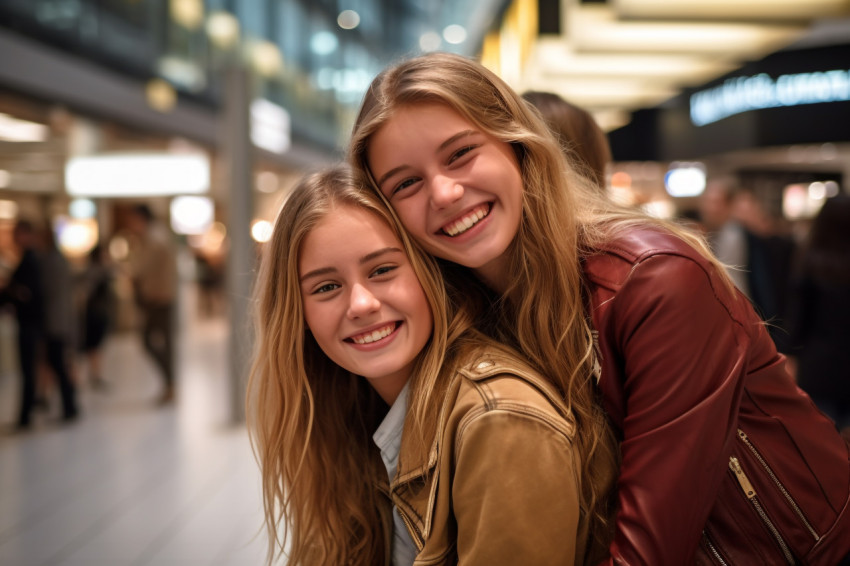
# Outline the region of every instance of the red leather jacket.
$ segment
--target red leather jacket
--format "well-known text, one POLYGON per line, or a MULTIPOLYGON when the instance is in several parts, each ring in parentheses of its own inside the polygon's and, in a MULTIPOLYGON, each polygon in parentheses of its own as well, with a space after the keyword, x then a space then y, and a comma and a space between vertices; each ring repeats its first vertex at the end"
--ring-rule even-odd
POLYGON ((691 564, 812 564, 833 566, 850 552, 850 450, 833 425, 792 381, 765 328, 745 297, 728 288, 713 265, 675 236, 648 229, 634 229, 585 261, 594 326, 598 330, 602 368, 600 385, 606 410, 622 432, 622 467, 618 485, 619 508, 609 564, 657 566, 691 564))

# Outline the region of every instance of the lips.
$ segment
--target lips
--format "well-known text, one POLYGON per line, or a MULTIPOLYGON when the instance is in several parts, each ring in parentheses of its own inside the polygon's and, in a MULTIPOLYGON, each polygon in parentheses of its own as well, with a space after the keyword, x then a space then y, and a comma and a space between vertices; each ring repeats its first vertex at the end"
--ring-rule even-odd
POLYGON ((351 336, 345 339, 345 341, 361 345, 370 344, 381 340, 392 334, 400 324, 398 321, 394 321, 385 325, 367 332, 362 333, 351 336))
POLYGON ((491 203, 485 203, 475 207, 458 218, 442 227, 440 231, 444 234, 450 237, 456 237, 464 233, 490 214, 491 207, 491 203))

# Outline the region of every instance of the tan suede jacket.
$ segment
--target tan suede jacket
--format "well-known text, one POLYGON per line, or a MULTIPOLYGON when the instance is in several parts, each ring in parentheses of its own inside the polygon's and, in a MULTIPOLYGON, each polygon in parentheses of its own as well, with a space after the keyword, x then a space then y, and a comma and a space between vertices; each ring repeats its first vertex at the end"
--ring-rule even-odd
MULTIPOLYGON (((572 443, 575 422, 555 389, 532 370, 501 354, 486 352, 458 372, 449 386, 438 420, 435 439, 431 447, 416 447, 405 424, 397 474, 390 485, 379 481, 379 488, 393 500, 419 550, 415 565, 461 564, 466 565, 568 565, 584 563, 589 532, 579 512, 579 455, 572 443)), ((392 537, 389 499, 384 514, 388 542, 392 537)), ((613 484, 615 469, 598 471, 611 476, 613 484)))

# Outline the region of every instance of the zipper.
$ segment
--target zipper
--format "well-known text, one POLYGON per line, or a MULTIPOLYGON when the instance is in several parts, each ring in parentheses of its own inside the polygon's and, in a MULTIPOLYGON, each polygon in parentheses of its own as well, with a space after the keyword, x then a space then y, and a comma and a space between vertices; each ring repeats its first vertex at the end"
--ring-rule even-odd
POLYGON ((738 428, 738 436, 760 463, 783 495, 797 516, 816 542, 820 540, 820 537, 805 516, 800 508, 786 489, 776 476, 770 467, 757 450, 754 445, 750 442, 746 433, 738 428))
POLYGON ((745 495, 759 515, 763 522, 779 545, 788 564, 793 566, 795 563, 793 556, 781 535, 765 512, 758 498, 755 490, 742 468, 737 458, 733 456, 730 459, 729 465, 740 485, 745 495))
POLYGON ((709 550, 716 560, 720 566, 728 566, 728 564, 722 557, 717 549, 711 541, 706 531, 704 529, 703 533, 703 537, 709 550))
POLYGON ((424 546, 424 541, 418 531, 414 527, 409 519, 401 509, 399 506, 394 506, 401 518, 412 538, 417 547, 418 551, 421 552, 424 546))

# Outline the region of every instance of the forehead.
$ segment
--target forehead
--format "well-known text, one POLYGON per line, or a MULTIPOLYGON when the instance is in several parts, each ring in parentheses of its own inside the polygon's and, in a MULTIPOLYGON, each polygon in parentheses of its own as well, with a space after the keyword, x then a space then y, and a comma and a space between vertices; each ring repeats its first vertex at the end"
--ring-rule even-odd
POLYGON ((439 127, 447 124, 462 123, 466 125, 470 125, 470 120, 455 108, 446 102, 436 100, 430 101, 413 102, 402 104, 395 108, 379 129, 379 130, 388 124, 402 120, 410 120, 418 118, 425 121, 433 120, 439 118, 440 122, 430 122, 432 127, 439 127))
MULTIPOLYGON (((381 165, 387 165, 387 161, 393 161, 403 153, 412 152, 411 156, 419 156, 424 149, 438 147, 449 137, 463 130, 480 131, 472 122, 452 107, 442 102, 427 102, 418 104, 409 104, 398 107, 376 130, 369 138, 366 148, 366 158, 371 168, 381 165)), ((373 170, 373 175, 378 172, 373 170)))
POLYGON ((299 251, 299 265, 311 263, 319 257, 326 259, 333 257, 342 259, 371 251, 376 248, 390 246, 401 248, 399 239, 384 219, 376 213, 355 205, 336 205, 317 221, 302 240, 299 251))

